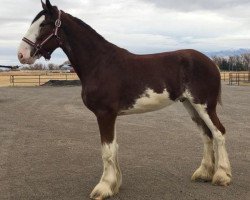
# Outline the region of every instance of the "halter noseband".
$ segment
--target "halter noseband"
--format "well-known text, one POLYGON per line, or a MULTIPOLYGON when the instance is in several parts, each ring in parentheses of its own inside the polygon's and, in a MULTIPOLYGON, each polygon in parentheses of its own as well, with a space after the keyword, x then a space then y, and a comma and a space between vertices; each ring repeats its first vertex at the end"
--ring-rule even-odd
POLYGON ((51 57, 52 52, 50 52, 46 51, 43 47, 49 40, 55 36, 59 44, 60 47, 62 44, 61 38, 58 35, 58 30, 61 26, 61 10, 59 10, 58 17, 58 18, 55 22, 55 27, 52 33, 46 38, 43 41, 39 43, 35 43, 25 37, 22 40, 30 45, 35 49, 35 53, 32 55, 35 56, 38 54, 40 54, 47 60, 49 60, 51 57))

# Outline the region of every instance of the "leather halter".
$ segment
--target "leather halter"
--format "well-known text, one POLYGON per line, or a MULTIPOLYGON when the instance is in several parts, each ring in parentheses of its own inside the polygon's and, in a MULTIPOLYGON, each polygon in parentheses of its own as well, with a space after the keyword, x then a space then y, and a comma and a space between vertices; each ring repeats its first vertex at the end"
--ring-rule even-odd
POLYGON ((51 39, 54 37, 57 39, 59 46, 61 46, 63 44, 60 37, 58 35, 58 30, 61 26, 62 22, 61 21, 61 10, 59 10, 58 14, 58 18, 55 22, 55 28, 54 28, 52 33, 46 38, 41 42, 39 43, 35 43, 25 37, 22 40, 33 47, 35 49, 35 53, 32 55, 35 56, 39 54, 40 54, 47 60, 49 60, 51 57, 52 52, 47 51, 44 49, 44 45, 51 39))

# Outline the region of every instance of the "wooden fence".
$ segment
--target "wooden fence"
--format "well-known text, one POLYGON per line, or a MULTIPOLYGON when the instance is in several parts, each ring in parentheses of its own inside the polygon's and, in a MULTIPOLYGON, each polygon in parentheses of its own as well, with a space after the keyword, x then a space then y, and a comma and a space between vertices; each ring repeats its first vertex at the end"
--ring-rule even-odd
POLYGON ((74 73, 61 73, 59 74, 55 74, 37 75, 10 75, 10 82, 12 86, 16 86, 18 85, 22 86, 26 85, 31 86, 38 86, 42 85, 47 82, 51 80, 77 80, 78 78, 76 74, 74 73))
MULTIPOLYGON (((49 81, 50 80, 77 80, 78 78, 76 74, 74 73, 47 73, 45 74, 36 74, 38 75, 28 74, 22 75, 18 74, 14 75, 10 75, 10 84, 13 86, 18 86, 16 85, 22 86, 26 86, 24 85, 31 86, 39 86, 49 81)), ((229 85, 237 85, 246 84, 250 85, 250 72, 221 72, 221 80, 224 81, 228 81, 229 85)))
POLYGON ((228 81, 229 79, 229 72, 221 72, 221 80, 224 81, 228 81))
POLYGON ((246 84, 250 84, 250 72, 240 72, 232 73, 233 72, 229 73, 229 85, 235 85, 246 84))

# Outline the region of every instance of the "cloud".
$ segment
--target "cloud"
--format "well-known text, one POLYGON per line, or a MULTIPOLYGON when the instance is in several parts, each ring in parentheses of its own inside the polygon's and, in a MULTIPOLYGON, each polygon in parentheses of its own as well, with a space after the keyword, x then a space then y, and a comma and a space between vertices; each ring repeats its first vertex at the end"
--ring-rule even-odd
MULTIPOLYGON (((239 48, 249 48, 250 29, 250 25, 249 21, 250 17, 250 0, 192 0, 188 1, 178 0, 105 0, 80 0, 76 1, 62 0, 51 0, 51 3, 61 9, 81 19, 90 25, 108 40, 135 53, 150 53, 166 51, 184 48, 194 48, 201 51, 212 51, 239 48)), ((7 60, 11 57, 17 63, 16 54, 16 50, 23 36, 29 27, 31 22, 37 13, 42 9, 40 1, 28 0, 17 1, 11 0, 1 0, 0 15, 0 24, 1 28, 0 37, 0 60, 7 60), (9 55, 8 59, 2 57, 9 55)), ((53 56, 55 62, 60 62, 67 57, 61 51, 57 51, 53 56)))
POLYGON ((143 1, 157 6, 163 8, 171 9, 181 11, 186 11, 207 10, 214 11, 226 9, 241 6, 249 6, 250 4, 249 0, 202 0, 191 0, 187 1, 179 0, 141 0, 143 1))

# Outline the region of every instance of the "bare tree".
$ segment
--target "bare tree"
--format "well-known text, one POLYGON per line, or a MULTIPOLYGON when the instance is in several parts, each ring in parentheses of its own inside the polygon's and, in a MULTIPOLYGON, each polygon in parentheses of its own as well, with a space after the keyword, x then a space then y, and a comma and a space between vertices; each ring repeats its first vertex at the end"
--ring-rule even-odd
POLYGON ((54 63, 49 63, 48 65, 48 69, 51 70, 58 70, 59 69, 58 65, 52 64, 54 63))
POLYGON ((212 59, 215 63, 216 65, 220 67, 221 71, 222 70, 228 71, 226 70, 233 71, 246 71, 250 66, 250 54, 244 54, 239 56, 239 55, 227 57, 223 57, 213 56, 212 59))

